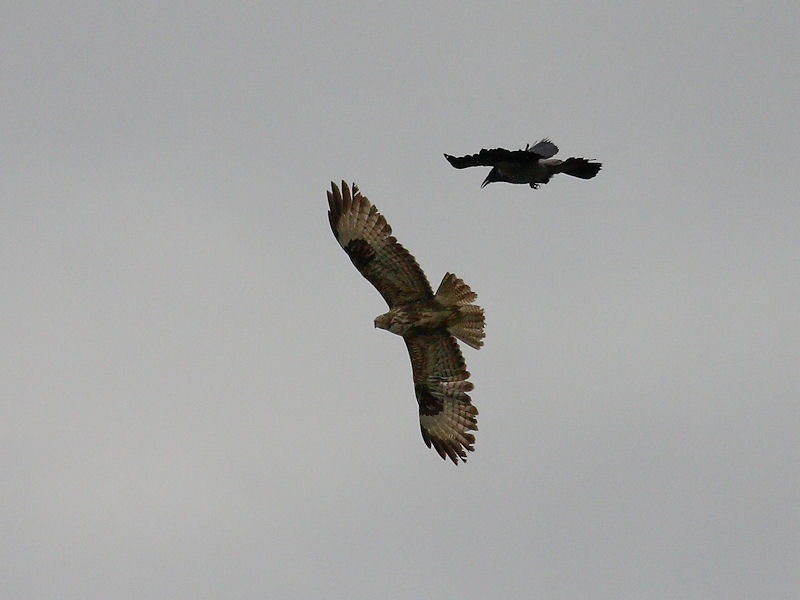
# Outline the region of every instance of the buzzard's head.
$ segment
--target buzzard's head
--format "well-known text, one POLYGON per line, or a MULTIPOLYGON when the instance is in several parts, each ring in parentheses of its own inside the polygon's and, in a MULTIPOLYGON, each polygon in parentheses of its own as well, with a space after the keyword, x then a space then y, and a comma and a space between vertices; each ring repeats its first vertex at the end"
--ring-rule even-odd
POLYGON ((407 332, 410 324, 407 315, 400 311, 394 309, 375 318, 374 323, 375 328, 384 329, 401 336, 407 332))

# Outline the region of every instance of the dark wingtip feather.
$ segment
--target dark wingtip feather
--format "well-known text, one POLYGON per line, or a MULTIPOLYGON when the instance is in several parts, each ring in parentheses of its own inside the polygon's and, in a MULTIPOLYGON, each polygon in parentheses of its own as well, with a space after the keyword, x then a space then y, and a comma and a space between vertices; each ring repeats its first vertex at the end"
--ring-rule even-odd
POLYGON ((473 162, 477 155, 463 156, 459 157, 447 154, 443 154, 448 162, 449 162, 451 166, 457 169, 462 169, 471 166, 476 166, 473 162))
POLYGON ((338 230, 337 226, 339 218, 341 215, 341 197, 340 192, 335 183, 331 182, 332 191, 328 191, 327 196, 329 207, 328 216, 333 234, 338 237, 338 230))
POLYGON ((334 235, 338 237, 338 223, 341 216, 349 211, 353 203, 354 198, 360 199, 361 195, 356 183, 352 183, 352 192, 346 181, 342 179, 341 186, 341 191, 335 182, 331 182, 331 191, 326 191, 329 205, 328 217, 334 235))

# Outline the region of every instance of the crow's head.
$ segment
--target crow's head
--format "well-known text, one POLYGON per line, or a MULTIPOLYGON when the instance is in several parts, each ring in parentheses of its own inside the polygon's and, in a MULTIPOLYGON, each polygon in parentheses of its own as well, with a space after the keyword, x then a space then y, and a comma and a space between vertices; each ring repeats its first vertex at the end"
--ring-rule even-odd
POLYGON ((481 185, 481 189, 490 183, 494 182, 501 181, 499 173, 497 168, 493 167, 489 172, 487 176, 481 185))

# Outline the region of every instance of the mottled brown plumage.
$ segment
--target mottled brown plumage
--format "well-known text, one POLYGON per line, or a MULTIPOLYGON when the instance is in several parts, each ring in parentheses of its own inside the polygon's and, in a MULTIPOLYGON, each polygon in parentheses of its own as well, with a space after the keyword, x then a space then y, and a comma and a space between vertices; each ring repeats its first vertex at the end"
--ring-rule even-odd
POLYGON ((418 401, 421 431, 426 445, 435 449, 442 458, 449 458, 457 465, 459 460, 466 461, 466 453, 473 450, 474 436, 469 432, 477 430, 477 412, 467 392, 473 389, 456 337, 475 348, 480 348, 483 342, 484 314, 481 308, 471 303, 477 296, 462 280, 450 273, 446 273, 435 295, 423 272, 412 255, 398 243, 385 219, 353 184, 352 192, 343 181, 341 191, 334 183, 328 195, 330 224, 336 239, 365 278, 372 283, 386 301, 391 310, 375 319, 375 326, 403 336, 411 359, 415 394, 418 401))

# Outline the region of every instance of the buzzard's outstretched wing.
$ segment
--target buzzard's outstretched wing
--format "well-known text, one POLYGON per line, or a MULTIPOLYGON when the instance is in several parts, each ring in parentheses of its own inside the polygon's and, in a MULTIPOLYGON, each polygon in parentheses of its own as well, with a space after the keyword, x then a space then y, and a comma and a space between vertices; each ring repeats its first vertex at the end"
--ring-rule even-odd
POLYGON ((413 256, 391 235, 392 231, 385 219, 353 183, 352 193, 343 180, 342 191, 332 182, 332 192, 327 193, 330 208, 328 214, 331 227, 337 240, 361 274, 375 287, 387 302, 390 308, 396 304, 432 298, 433 294, 430 284, 413 256))
POLYGON ((473 451, 474 437, 469 431, 477 431, 477 410, 471 403, 468 392, 473 389, 464 361, 455 339, 444 330, 420 335, 411 335, 404 337, 411 359, 415 391, 419 406, 420 423, 423 439, 428 447, 433 446, 442 458, 449 458, 457 465, 459 459, 466 461, 466 451, 473 451))

